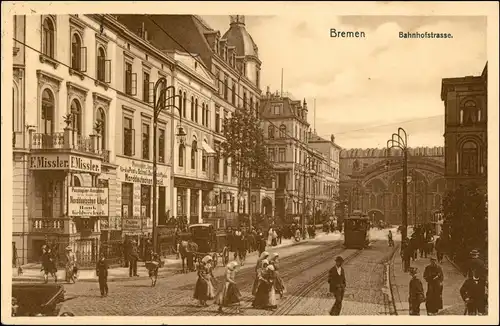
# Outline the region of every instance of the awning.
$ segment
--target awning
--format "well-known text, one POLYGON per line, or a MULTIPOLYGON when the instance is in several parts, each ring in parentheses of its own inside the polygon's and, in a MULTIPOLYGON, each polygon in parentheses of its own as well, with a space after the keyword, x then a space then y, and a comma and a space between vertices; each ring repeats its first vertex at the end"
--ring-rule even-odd
POLYGON ((215 154, 216 152, 208 145, 206 141, 203 141, 202 144, 203 150, 208 154, 215 154))

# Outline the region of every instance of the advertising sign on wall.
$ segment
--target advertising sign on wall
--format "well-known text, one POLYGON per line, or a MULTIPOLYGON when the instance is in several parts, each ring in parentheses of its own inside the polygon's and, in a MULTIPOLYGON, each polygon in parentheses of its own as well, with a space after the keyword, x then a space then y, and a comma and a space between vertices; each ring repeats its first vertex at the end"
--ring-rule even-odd
POLYGON ((108 188, 84 187, 68 187, 68 216, 75 216, 86 217, 97 216, 101 216, 105 217, 109 215, 109 207, 108 188))
POLYGON ((94 159, 87 158, 74 155, 64 154, 34 154, 30 156, 30 162, 29 160, 31 170, 68 170, 92 173, 101 173, 101 161, 94 159))

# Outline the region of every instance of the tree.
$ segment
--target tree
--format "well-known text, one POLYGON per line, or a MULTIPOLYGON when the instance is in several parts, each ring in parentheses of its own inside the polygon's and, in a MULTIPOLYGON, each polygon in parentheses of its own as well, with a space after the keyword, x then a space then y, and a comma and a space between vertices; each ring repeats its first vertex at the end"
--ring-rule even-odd
POLYGON ((471 249, 482 249, 487 248, 487 217, 486 196, 479 189, 476 185, 461 185, 456 189, 448 192, 444 198, 443 205, 445 222, 449 227, 449 234, 445 235, 449 240, 450 250, 459 262, 463 261, 467 258, 468 254, 471 249))
MULTIPOLYGON (((273 168, 268 158, 264 141, 264 136, 263 131, 260 126, 260 122, 251 111, 243 110, 238 109, 230 117, 225 119, 223 133, 226 141, 221 144, 222 154, 226 160, 230 159, 233 173, 238 177, 238 197, 241 198, 246 189, 248 196, 248 205, 251 205, 251 187, 261 188, 267 181, 271 180, 273 168)), ((251 208, 249 206, 249 224, 252 225, 251 208)))

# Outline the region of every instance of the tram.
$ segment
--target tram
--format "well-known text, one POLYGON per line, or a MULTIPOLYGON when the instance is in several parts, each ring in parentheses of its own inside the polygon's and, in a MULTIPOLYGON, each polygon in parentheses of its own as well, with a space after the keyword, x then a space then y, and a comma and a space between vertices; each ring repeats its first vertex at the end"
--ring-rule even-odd
POLYGON ((370 228, 370 222, 368 216, 364 213, 360 211, 354 211, 350 216, 344 219, 344 245, 346 248, 359 249, 366 248, 369 246, 370 240, 369 234, 370 228))

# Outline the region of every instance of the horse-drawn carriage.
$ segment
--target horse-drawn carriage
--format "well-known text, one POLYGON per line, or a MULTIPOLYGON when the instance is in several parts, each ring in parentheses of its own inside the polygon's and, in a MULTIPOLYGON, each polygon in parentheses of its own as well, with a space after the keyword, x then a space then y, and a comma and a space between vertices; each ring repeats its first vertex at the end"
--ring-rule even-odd
POLYGON ((227 243, 227 238, 226 234, 218 234, 212 224, 207 223, 203 224, 193 224, 188 227, 192 241, 197 244, 198 248, 197 252, 195 254, 195 259, 198 263, 204 256, 209 255, 212 257, 215 268, 218 264, 220 256, 221 262, 223 266, 227 265, 229 261, 229 247, 227 243))

